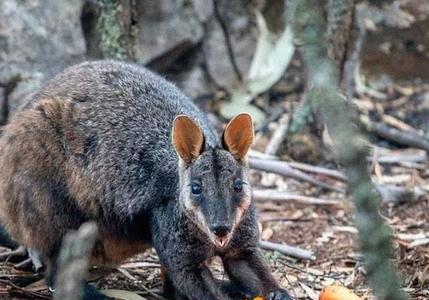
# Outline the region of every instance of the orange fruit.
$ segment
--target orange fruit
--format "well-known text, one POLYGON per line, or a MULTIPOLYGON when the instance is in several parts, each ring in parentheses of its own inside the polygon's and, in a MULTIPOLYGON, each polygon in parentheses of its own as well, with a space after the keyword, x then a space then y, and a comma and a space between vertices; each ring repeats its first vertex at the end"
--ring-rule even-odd
POLYGON ((355 294, 350 290, 342 286, 338 285, 331 285, 326 287, 321 291, 321 292, 319 296, 319 300, 363 300, 355 294))

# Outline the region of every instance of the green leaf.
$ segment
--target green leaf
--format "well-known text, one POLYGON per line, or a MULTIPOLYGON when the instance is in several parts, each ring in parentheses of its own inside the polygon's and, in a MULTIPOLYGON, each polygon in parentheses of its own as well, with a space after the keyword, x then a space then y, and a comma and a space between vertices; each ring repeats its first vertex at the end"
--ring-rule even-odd
POLYGON ((247 85, 249 90, 252 95, 257 95, 266 91, 274 85, 281 77, 287 68, 294 53, 293 36, 292 31, 288 25, 280 36, 269 31, 264 18, 260 12, 257 12, 257 22, 259 33, 256 49, 249 72, 247 85))
POLYGON ((257 12, 257 21, 259 33, 256 49, 250 68, 247 81, 232 92, 231 101, 222 105, 221 114, 226 118, 230 118, 241 112, 246 112, 252 115, 255 123, 261 122, 264 118, 263 112, 249 103, 258 95, 268 90, 281 78, 290 62, 294 52, 293 35, 290 27, 286 27, 282 34, 278 35, 269 31, 264 18, 260 12, 257 12))
POLYGON ((128 300, 147 300, 147 298, 145 298, 133 292, 123 290, 113 289, 109 289, 105 290, 100 290, 100 292, 107 296, 115 299, 128 300))
POLYGON ((256 107, 252 105, 244 103, 238 102, 228 102, 223 105, 221 109, 221 114, 226 118, 230 119, 234 117, 236 115, 240 113, 247 113, 251 115, 254 122, 258 124, 258 123, 262 122, 265 118, 265 116, 263 112, 256 107))

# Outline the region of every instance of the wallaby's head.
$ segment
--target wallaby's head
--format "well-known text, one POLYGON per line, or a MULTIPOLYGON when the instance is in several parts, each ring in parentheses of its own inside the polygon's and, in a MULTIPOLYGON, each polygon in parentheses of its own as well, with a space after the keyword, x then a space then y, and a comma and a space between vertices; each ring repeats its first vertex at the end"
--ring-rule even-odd
POLYGON ((246 210, 250 206, 251 193, 246 155, 253 141, 254 136, 252 118, 247 114, 239 114, 228 123, 222 135, 222 146, 216 147, 206 146, 204 134, 199 125, 189 117, 181 115, 174 120, 172 137, 174 146, 179 156, 180 203, 186 214, 209 238, 217 247, 222 248, 226 246, 232 237, 235 229, 242 219, 246 210))

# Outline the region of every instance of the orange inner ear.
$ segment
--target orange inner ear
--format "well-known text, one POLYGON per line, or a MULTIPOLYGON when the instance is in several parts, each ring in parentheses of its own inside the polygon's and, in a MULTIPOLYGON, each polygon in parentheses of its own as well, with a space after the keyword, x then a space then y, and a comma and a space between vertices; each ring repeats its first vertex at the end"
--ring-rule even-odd
POLYGON ((236 116, 230 121, 226 127, 224 132, 223 139, 224 144, 229 152, 238 160, 240 160, 245 157, 253 142, 254 136, 253 122, 251 116, 245 113, 243 113, 236 116))
POLYGON ((198 157, 201 153, 203 148, 204 142, 204 136, 202 130, 198 124, 188 117, 184 115, 180 115, 175 118, 173 125, 173 144, 178 154, 182 160, 189 164, 194 162, 198 157))

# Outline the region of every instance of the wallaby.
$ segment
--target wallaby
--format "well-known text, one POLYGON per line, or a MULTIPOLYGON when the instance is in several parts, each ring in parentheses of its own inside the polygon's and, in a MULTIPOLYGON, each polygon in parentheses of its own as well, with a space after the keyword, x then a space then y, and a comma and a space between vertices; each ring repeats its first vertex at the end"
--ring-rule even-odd
MULTIPOLYGON (((10 236, 19 243, 37 251, 44 257, 47 264, 47 279, 50 286, 55 286, 56 261, 62 239, 67 231, 76 229, 85 221, 94 220, 99 224, 100 236, 92 257, 92 264, 115 264, 151 246, 155 248, 166 274, 167 284, 175 299, 192 300, 231 299, 214 278, 206 264, 214 256, 220 256, 232 287, 247 297, 260 295, 272 300, 290 300, 289 294, 276 283, 258 247, 259 239, 254 206, 252 202, 248 165, 246 156, 254 137, 252 119, 248 114, 239 114, 229 122, 219 139, 204 113, 200 110, 172 84, 142 67, 113 61, 85 62, 67 69, 50 81, 26 103, 4 129, 0 139, 0 219, 10 236)), ((107 299, 85 284, 84 299, 107 299)))

